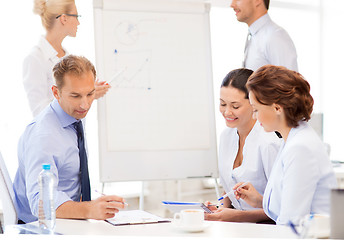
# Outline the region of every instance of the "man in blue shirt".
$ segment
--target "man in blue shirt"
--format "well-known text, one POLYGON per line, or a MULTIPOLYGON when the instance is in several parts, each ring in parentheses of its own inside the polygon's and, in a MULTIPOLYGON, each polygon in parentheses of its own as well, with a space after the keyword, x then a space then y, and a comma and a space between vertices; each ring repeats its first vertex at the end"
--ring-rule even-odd
MULTIPOLYGON (((16 206, 19 219, 25 223, 36 221, 38 217, 39 187, 38 182, 38 176, 42 168, 43 163, 51 164, 51 170, 56 178, 55 205, 57 218, 63 218, 86 219, 90 218, 103 220, 114 216, 118 209, 124 207, 124 200, 120 197, 112 195, 103 196, 95 200, 90 201, 90 193, 88 189, 88 201, 81 201, 82 198, 87 199, 82 192, 81 180, 83 174, 81 168, 83 164, 79 155, 80 135, 78 140, 77 129, 73 126, 86 116, 94 99, 95 91, 95 81, 96 73, 93 64, 84 57, 69 55, 55 65, 53 72, 56 84, 51 88, 55 99, 27 126, 19 141, 18 148, 18 156, 19 166, 13 183, 16 199, 16 206)), ((87 156, 86 161, 87 179, 89 182, 87 164, 87 156)))
POLYGON ((250 69, 254 71, 263 66, 268 64, 280 66, 283 66, 291 70, 298 71, 297 56, 295 47, 293 41, 285 30, 273 22, 268 13, 268 11, 270 0, 232 0, 231 7, 235 11, 238 22, 243 22, 247 24, 249 28, 249 32, 245 46, 245 51, 244 56, 243 67, 250 69))

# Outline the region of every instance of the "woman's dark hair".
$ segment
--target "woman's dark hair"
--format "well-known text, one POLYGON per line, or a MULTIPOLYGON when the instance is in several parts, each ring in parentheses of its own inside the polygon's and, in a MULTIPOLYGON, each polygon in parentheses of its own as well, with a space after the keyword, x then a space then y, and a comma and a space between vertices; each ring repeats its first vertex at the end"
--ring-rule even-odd
POLYGON ((236 69, 229 72, 223 80, 221 86, 222 87, 226 87, 230 86, 239 90, 245 93, 245 98, 248 99, 248 92, 246 86, 247 81, 253 72, 254 71, 244 68, 239 68, 241 69, 236 69))
POLYGON ((254 72, 249 78, 246 85, 248 91, 253 93, 260 104, 267 105, 278 104, 283 108, 288 126, 291 127, 297 127, 299 121, 307 121, 310 119, 313 108, 314 101, 310 93, 310 84, 305 80, 301 74, 283 67, 270 65, 265 65, 254 72))

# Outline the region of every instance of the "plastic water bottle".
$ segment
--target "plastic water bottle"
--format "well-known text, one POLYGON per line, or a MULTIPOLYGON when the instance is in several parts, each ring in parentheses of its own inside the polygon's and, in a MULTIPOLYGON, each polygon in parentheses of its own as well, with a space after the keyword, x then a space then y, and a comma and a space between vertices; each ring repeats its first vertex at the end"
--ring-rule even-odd
POLYGON ((55 181, 55 177, 50 170, 50 164, 43 164, 42 167, 43 170, 40 173, 38 178, 40 190, 39 203, 39 226, 43 232, 47 232, 53 234, 55 229, 56 215, 54 203, 55 181))

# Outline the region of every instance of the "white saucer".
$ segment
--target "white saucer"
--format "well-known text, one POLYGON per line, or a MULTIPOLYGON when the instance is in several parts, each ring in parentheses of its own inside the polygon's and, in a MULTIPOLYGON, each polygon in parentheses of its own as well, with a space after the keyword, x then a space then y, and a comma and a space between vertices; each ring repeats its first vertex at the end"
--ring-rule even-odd
POLYGON ((182 231, 189 232, 193 232, 193 233, 197 232, 201 232, 203 231, 210 226, 210 223, 206 222, 204 222, 203 225, 197 226, 186 226, 175 224, 173 224, 173 227, 182 231))
POLYGON ((321 230, 316 230, 316 231, 311 234, 313 234, 312 237, 317 238, 329 238, 330 236, 330 229, 325 229, 321 230))

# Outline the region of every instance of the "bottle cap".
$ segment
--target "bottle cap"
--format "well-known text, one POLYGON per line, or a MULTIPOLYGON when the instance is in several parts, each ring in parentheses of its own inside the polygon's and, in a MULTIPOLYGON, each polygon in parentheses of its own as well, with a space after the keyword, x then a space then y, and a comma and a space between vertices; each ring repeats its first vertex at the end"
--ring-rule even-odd
POLYGON ((43 164, 42 167, 43 170, 50 170, 50 164, 43 164))

